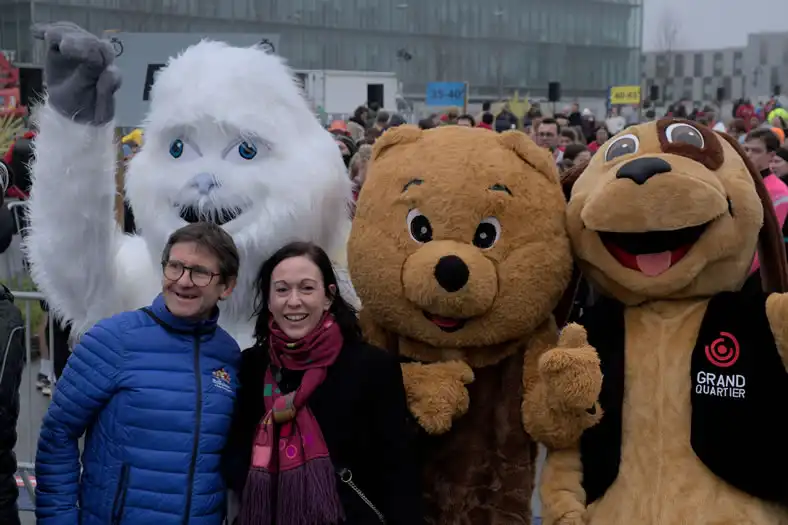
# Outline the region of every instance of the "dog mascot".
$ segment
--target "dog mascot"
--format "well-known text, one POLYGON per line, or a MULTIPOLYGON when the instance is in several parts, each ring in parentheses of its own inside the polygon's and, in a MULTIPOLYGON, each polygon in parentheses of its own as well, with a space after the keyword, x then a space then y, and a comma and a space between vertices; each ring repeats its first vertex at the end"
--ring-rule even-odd
POLYGON ((567 213, 569 232, 579 265, 602 297, 579 317, 599 355, 604 378, 600 399, 603 414, 600 423, 587 430, 575 446, 549 451, 541 488, 546 523, 568 525, 788 525, 788 455, 785 444, 788 416, 782 409, 788 397, 788 303, 786 265, 782 236, 762 179, 734 140, 690 121, 667 119, 629 128, 606 143, 581 173, 576 171, 567 213), (762 267, 763 291, 741 292, 757 249, 762 267))
POLYGON ((223 43, 204 41, 191 47, 161 70, 152 89, 150 111, 144 124, 145 144, 128 165, 126 190, 140 235, 124 237, 113 219, 117 149, 113 141, 114 94, 120 83, 111 45, 67 22, 34 28, 34 35, 46 42, 47 101, 40 110, 30 209, 31 230, 27 248, 34 280, 57 314, 73 322, 76 333, 82 333, 97 321, 114 313, 148 304, 160 290, 162 250, 170 233, 192 221, 205 220, 220 224, 232 235, 242 257, 237 289, 222 307, 222 324, 244 347, 252 344, 254 278, 263 260, 290 240, 314 241, 341 263, 345 257, 345 246, 350 227, 351 182, 333 140, 314 118, 283 61, 259 48, 234 48, 223 43))
POLYGON ((494 135, 485 130, 449 126, 427 131, 406 125, 387 131, 375 144, 366 182, 361 191, 348 249, 350 276, 363 305, 360 321, 370 342, 401 355, 410 410, 423 429, 427 522, 433 524, 530 525, 530 505, 535 467, 535 444, 529 435, 554 445, 569 445, 564 436, 577 436, 575 426, 591 426, 598 418, 594 403, 602 384, 596 354, 570 332, 560 341, 551 314, 571 277, 572 261, 565 225, 565 203, 556 167, 549 154, 517 130, 494 135), (522 404, 538 406, 523 419, 522 404), (556 390, 546 390, 545 377, 556 390))

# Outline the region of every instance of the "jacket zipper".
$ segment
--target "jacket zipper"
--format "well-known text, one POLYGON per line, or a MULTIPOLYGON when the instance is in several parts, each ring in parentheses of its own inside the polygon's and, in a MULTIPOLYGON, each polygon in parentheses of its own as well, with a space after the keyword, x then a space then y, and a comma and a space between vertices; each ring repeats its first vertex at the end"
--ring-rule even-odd
POLYGON ((202 379, 200 367, 200 335, 198 331, 195 331, 194 352, 194 367, 197 399, 196 400, 196 417, 195 432, 188 478, 187 493, 186 510, 183 521, 183 525, 188 525, 190 518, 190 514, 197 456, 199 448, 199 444, 202 412, 202 379))
POLYGON ((129 469, 129 465, 125 463, 122 463, 118 484, 113 502, 111 519, 113 525, 119 525, 122 519, 125 503, 128 485, 129 469))

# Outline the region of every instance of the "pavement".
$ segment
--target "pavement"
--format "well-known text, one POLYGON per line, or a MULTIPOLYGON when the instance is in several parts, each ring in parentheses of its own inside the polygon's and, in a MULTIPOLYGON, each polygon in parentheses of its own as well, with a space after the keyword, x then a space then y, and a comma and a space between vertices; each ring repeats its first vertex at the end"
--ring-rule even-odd
MULTIPOLYGON (((20 390, 20 414, 17 427, 18 439, 15 450, 18 463, 34 463, 35 452, 41 423, 49 405, 50 398, 42 394, 36 389, 35 382, 30 380, 31 374, 34 378, 38 371, 38 361, 34 361, 30 366, 26 367, 20 390)), ((19 508, 22 525, 35 525, 34 508, 25 488, 20 486, 19 508)))

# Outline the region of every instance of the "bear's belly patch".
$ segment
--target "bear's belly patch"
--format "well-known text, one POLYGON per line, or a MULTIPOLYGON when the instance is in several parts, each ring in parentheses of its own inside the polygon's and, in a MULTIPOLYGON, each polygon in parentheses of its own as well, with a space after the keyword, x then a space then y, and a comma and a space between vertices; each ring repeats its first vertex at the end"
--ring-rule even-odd
POLYGON ((672 301, 635 308, 628 308, 626 312, 626 390, 624 399, 622 456, 618 477, 602 498, 589 506, 587 524, 592 525, 776 525, 788 524, 788 511, 762 502, 732 487, 714 475, 702 464, 693 451, 690 443, 691 399, 690 369, 692 352, 707 305, 706 301, 672 301))

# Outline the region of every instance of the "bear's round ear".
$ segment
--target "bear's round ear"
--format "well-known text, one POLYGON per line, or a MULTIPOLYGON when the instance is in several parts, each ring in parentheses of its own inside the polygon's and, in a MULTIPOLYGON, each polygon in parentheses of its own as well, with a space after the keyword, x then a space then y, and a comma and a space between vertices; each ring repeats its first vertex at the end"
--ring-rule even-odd
POLYGON ((587 161, 573 166, 564 172, 561 176, 561 183, 567 203, 570 199, 573 186, 586 169, 590 162, 591 161, 587 161))
POLYGON ((551 154, 547 149, 540 147, 534 142, 523 132, 516 130, 508 130, 497 135, 499 142, 507 148, 513 151, 519 158, 553 182, 558 184, 559 180, 559 173, 555 162, 551 154))
POLYGON ((420 139, 422 135, 422 131, 418 126, 406 124, 386 130, 375 142, 371 157, 372 160, 379 158, 386 150, 398 144, 409 143, 415 142, 420 139))

